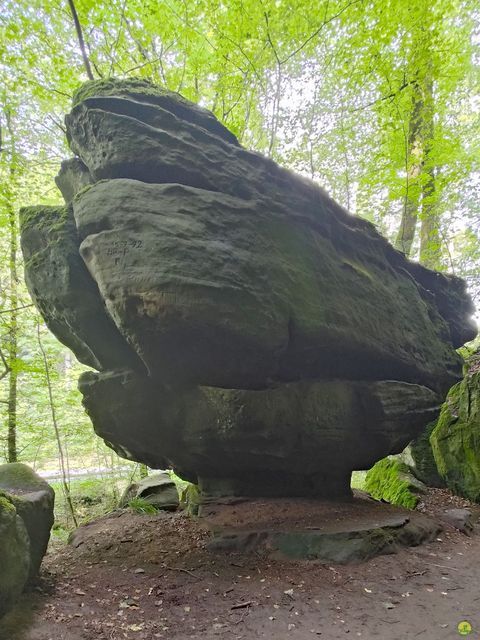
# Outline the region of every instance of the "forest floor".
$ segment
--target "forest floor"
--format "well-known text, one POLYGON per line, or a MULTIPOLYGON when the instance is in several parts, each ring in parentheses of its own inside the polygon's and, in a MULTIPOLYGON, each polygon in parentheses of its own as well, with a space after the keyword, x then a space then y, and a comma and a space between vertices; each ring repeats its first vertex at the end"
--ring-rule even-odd
MULTIPOLYGON (((480 639, 480 531, 468 537, 447 525, 434 542, 355 565, 324 565, 310 561, 287 561, 260 555, 213 554, 206 549, 208 535, 198 521, 180 513, 162 513, 150 516, 121 511, 100 519, 83 528, 74 545, 53 543, 44 561, 41 581, 4 619, 0 627, 0 640, 167 640, 212 639, 253 640, 259 638, 275 640, 323 638, 330 640, 345 637, 350 638, 406 640, 414 639, 435 640, 459 638, 458 623, 468 621, 473 629, 470 638, 480 639)), ((464 505, 462 501, 441 490, 431 490, 420 509, 439 519, 444 509, 464 505)))

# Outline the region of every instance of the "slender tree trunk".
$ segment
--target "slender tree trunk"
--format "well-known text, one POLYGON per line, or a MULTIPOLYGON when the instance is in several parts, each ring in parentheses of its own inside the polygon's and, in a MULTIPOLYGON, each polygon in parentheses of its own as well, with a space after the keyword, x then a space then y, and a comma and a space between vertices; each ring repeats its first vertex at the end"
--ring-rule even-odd
POLYGON ((419 85, 415 82, 411 114, 409 124, 408 147, 406 151, 406 189, 400 227, 395 242, 395 247, 409 257, 412 249, 420 206, 420 188, 419 183, 422 170, 423 154, 422 121, 423 100, 419 85))
POLYGON ((17 362, 18 354, 18 311, 16 311, 18 295, 18 281, 16 264, 17 254, 17 235, 15 215, 12 207, 11 214, 9 211, 10 243, 10 303, 13 309, 10 315, 9 324, 8 355, 8 359, 10 372, 9 377, 8 408, 8 432, 7 436, 8 452, 8 462, 16 462, 18 458, 17 447, 17 402, 18 380, 17 362))
POLYGON ((17 443, 17 403, 18 381, 18 369, 17 365, 18 353, 18 276, 17 269, 18 235, 17 223, 13 201, 14 183, 16 176, 16 152, 14 132, 9 109, 5 109, 7 130, 10 138, 10 161, 9 180, 10 184, 6 191, 6 205, 8 222, 9 246, 9 309, 7 359, 9 375, 7 414, 7 462, 16 462, 18 458, 17 443))
POLYGON ((94 77, 91 68, 90 62, 87 54, 81 25, 78 16, 75 5, 73 0, 68 0, 68 4, 71 12, 75 27, 82 57, 86 71, 89 80, 94 80, 94 77))
POLYGON ((58 453, 61 473, 62 473, 62 483, 65 499, 76 528, 78 525, 71 497, 68 475, 67 463, 66 458, 61 440, 60 433, 57 420, 50 375, 50 370, 46 353, 41 338, 40 325, 38 322, 37 327, 37 338, 43 361, 49 399, 52 422, 54 430, 58 453))

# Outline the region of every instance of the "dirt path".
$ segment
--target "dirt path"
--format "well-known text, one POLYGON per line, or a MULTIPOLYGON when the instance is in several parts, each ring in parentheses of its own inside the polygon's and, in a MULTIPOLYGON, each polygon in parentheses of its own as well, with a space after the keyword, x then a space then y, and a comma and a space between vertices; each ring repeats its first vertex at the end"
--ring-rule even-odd
POLYGON ((98 521, 84 530, 75 547, 54 548, 45 558, 43 579, 36 591, 25 596, 17 608, 5 618, 0 628, 0 640, 150 640, 161 638, 172 640, 222 638, 249 640, 264 638, 273 640, 322 638, 411 639, 437 640, 459 638, 458 623, 466 619, 473 627, 472 638, 480 638, 480 533, 468 537, 447 526, 436 541, 415 549, 406 549, 395 555, 379 557, 357 566, 325 566, 310 562, 293 562, 257 556, 215 555, 205 549, 206 534, 195 521, 181 514, 143 516, 126 513, 98 521))

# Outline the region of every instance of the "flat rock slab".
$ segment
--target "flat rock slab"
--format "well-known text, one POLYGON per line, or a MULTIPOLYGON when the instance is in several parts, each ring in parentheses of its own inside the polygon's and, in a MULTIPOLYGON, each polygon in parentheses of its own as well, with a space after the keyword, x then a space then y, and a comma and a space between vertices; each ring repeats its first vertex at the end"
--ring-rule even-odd
POLYGON ((202 505, 201 521, 214 534, 208 548, 213 551, 266 552, 294 559, 308 559, 339 563, 361 562, 377 555, 394 553, 403 546, 415 546, 433 540, 441 530, 441 525, 420 513, 377 502, 358 496, 351 501, 331 502, 308 499, 270 499, 256 500, 238 499, 202 505))

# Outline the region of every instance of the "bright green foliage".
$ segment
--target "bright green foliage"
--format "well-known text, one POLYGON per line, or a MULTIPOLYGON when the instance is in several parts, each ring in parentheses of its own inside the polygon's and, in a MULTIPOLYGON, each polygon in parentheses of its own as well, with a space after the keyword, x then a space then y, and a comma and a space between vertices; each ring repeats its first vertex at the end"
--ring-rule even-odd
POLYGON ((393 458, 384 458, 375 464, 373 468, 368 471, 365 480, 364 489, 373 497, 379 500, 383 499, 387 502, 410 509, 414 509, 419 501, 418 488, 412 483, 412 479, 407 465, 393 458))
POLYGON ((150 502, 146 499, 140 497, 136 497, 131 499, 128 503, 128 508, 137 513, 148 515, 156 514, 158 511, 156 507, 150 502))

